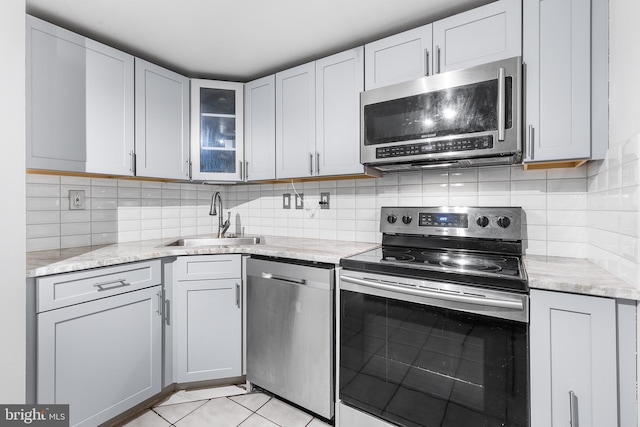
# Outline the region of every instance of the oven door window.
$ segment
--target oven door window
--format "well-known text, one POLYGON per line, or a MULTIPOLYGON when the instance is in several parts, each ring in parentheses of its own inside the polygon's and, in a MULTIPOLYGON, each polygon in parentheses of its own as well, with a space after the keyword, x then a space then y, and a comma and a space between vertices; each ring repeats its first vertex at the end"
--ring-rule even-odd
POLYGON ((476 426, 528 426, 528 373, 527 324, 341 290, 340 309, 340 399, 347 404, 398 425, 451 427, 476 426))

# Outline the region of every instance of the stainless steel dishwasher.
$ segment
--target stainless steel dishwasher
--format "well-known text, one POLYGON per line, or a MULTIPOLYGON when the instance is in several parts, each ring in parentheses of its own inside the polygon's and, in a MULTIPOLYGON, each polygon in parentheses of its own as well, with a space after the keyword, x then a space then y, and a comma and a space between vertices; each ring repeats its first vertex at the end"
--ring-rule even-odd
POLYGON ((327 419, 332 419, 334 412, 334 265, 302 262, 291 260, 267 258, 252 258, 247 260, 247 381, 298 405, 327 419))

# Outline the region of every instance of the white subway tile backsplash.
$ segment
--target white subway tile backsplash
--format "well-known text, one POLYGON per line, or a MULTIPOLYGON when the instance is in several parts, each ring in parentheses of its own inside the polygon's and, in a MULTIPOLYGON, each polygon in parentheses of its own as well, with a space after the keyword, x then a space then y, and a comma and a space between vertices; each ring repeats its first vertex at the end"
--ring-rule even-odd
POLYGON ((27 238, 26 243, 26 248, 27 252, 39 251, 60 249, 60 236, 55 237, 37 238, 27 238))
POLYGON ((61 222, 61 211, 26 211, 26 221, 27 225, 38 224, 57 224, 61 222))
POLYGON ((551 241, 547 243, 547 256, 559 256, 577 258, 586 258, 586 247, 583 243, 561 242, 551 241))
POLYGON ((75 223, 65 223, 61 224, 60 228, 60 232, 61 236, 88 235, 91 233, 91 222, 77 222, 75 223))
POLYGON ((478 168, 470 168, 468 169, 454 169, 450 172, 449 177, 449 183, 478 183, 478 168))
POLYGON ((60 185, 49 184, 35 183, 28 183, 26 186, 26 197, 46 197, 44 198, 52 197, 50 198, 60 197, 61 193, 60 185))
POLYGON ((479 168, 478 173, 478 180, 480 183, 488 181, 511 181, 511 166, 500 166, 498 167, 479 168))
POLYGON ((99 233, 91 235, 91 245, 101 245, 117 243, 118 241, 118 236, 116 232, 111 233, 99 233))
POLYGON ((62 248, 68 248, 77 247, 90 246, 92 241, 90 233, 83 235, 78 235, 62 236, 60 240, 60 244, 62 248))
POLYGON ((31 197, 26 199, 26 211, 60 211, 60 198, 35 198, 31 197))
POLYGON ((60 236, 60 224, 54 224, 34 224, 27 227, 26 234, 27 239, 34 238, 40 238, 53 237, 60 236))
MULTIPOLYGON (((81 228, 89 235, 92 244, 110 243, 140 239, 176 238, 188 234, 212 234, 217 227, 217 217, 208 216, 211 197, 215 191, 222 191, 226 214, 231 211, 231 231, 272 235, 380 242, 379 211, 382 206, 408 205, 441 206, 451 205, 520 206, 524 207, 527 232, 527 253, 543 254, 570 248, 586 254, 587 231, 591 229, 587 216, 587 205, 610 209, 612 199, 607 192, 611 190, 608 186, 598 194, 592 190, 600 187, 602 181, 594 168, 585 166, 575 169, 525 171, 521 166, 501 166, 475 169, 429 170, 404 173, 389 173, 380 178, 293 183, 241 185, 232 186, 82 178, 74 179, 42 176, 30 179, 34 185, 54 185, 37 190, 55 196, 53 198, 27 196, 27 210, 34 213, 28 225, 90 223, 89 231, 81 228), (56 186, 66 191, 74 186, 83 186, 87 191, 88 209, 81 214, 69 212, 64 192, 55 197, 56 186), (296 190, 305 194, 308 210, 282 209, 282 193, 290 193, 294 203, 296 190), (332 207, 328 210, 317 209, 320 191, 329 191, 332 207), (566 242, 560 242, 563 227, 574 227, 566 242), (551 245, 552 242, 570 244, 569 246, 551 245)), ((628 217, 620 221, 619 231, 637 235, 639 226, 628 217)), ((636 173, 633 164, 620 169, 621 186, 636 173)), ((53 242, 35 241, 28 248, 55 246, 53 242)), ((627 201, 636 195, 631 189, 624 193, 627 201)), ((622 190, 618 189, 618 205, 622 205, 622 190)), ((625 206, 632 206, 631 202, 625 201, 625 206)), ((58 235, 57 246, 62 243, 58 235)))

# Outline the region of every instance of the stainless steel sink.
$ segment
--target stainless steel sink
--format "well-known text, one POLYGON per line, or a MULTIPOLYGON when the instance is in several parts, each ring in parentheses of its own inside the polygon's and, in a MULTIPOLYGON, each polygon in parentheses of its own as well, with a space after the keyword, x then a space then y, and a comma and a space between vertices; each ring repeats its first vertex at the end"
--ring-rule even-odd
POLYGON ((170 243, 163 245, 169 247, 188 247, 211 246, 230 246, 249 245, 262 244, 264 239, 259 236, 228 236, 223 238, 209 237, 181 238, 170 243))

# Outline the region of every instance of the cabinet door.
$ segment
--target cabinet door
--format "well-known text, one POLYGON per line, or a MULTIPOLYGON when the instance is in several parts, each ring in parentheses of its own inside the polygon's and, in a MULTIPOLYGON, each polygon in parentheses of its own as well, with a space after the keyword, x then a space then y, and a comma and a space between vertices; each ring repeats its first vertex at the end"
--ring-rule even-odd
POLYGON ((182 383, 196 381, 235 377, 241 375, 242 352, 241 299, 241 279, 226 279, 222 280, 208 280, 176 281, 173 286, 175 330, 176 330, 177 382, 182 383))
POLYGON ((191 79, 191 144, 192 178, 196 180, 237 181, 243 180, 243 107, 243 84, 231 82, 191 79))
POLYGON ((520 0, 501 0, 481 7, 440 20, 433 23, 434 67, 436 73, 460 69, 521 55, 522 14, 520 0))
POLYGON ((276 162, 275 155, 276 150, 275 137, 275 75, 271 75, 248 83, 244 86, 245 106, 245 176, 247 181, 266 180, 272 180, 276 178, 275 167, 276 162))
POLYGON ((70 426, 96 426, 114 417, 160 392, 162 371, 161 362, 162 323, 161 308, 161 286, 140 290, 38 314, 37 363, 37 402, 43 404, 70 404, 70 426))
POLYGON ((591 152, 591 109, 591 25, 591 2, 582 0, 559 0, 555 1, 525 0, 523 4, 524 19, 523 28, 523 60, 525 64, 526 116, 527 140, 525 162, 537 162, 582 159, 589 159, 591 152))
POLYGON ((188 119, 189 109, 189 80, 183 76, 143 60, 136 58, 136 176, 176 179, 189 179, 189 123, 188 119))
POLYGON ((315 63, 311 62, 276 74, 276 179, 307 177, 313 175, 314 169, 315 133, 315 63))
POLYGON ((360 163, 360 92, 364 90, 363 59, 363 47, 344 52, 316 61, 316 131, 315 174, 324 176, 363 173, 363 167, 360 163))
POLYGON ((132 56, 33 17, 27 15, 26 44, 27 48, 26 73, 27 135, 26 168, 124 175, 133 175, 131 156, 134 149, 134 60, 132 56))
POLYGON ((530 338, 531 398, 531 427, 553 427, 568 426, 571 418, 571 403, 574 409, 573 416, 574 424, 581 427, 618 426, 617 408, 616 306, 613 299, 531 290, 530 338))
POLYGON ((432 43, 432 25, 430 24, 388 37, 365 45, 365 89, 367 90, 415 79, 433 74, 432 64, 433 60, 432 43))

